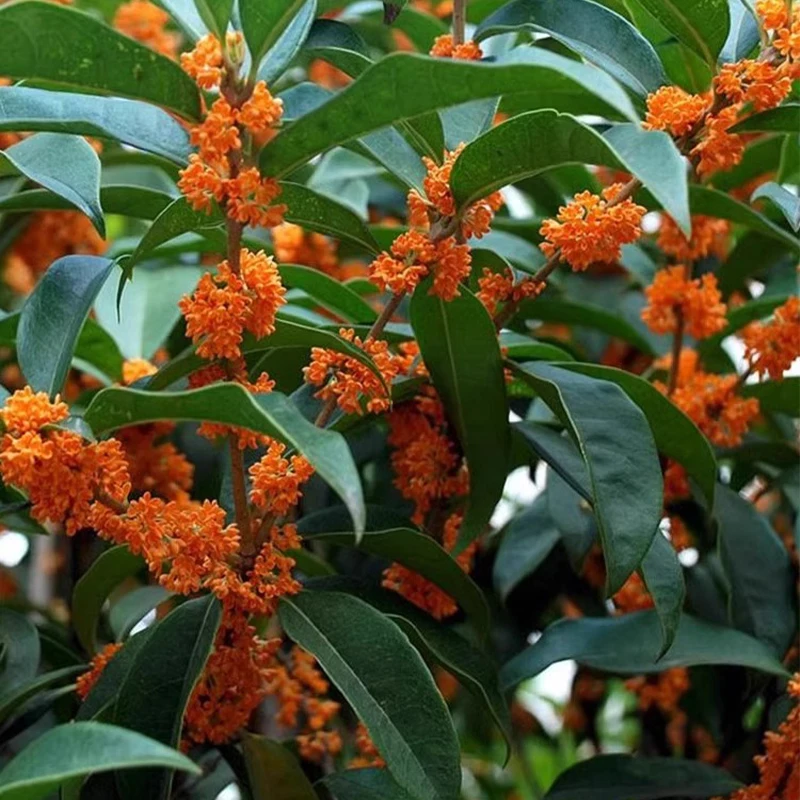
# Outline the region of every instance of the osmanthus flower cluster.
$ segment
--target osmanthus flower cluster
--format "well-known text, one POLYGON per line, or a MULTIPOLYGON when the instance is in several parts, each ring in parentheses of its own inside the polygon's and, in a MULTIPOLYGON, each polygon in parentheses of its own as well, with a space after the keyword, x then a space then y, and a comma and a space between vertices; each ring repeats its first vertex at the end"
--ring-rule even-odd
POLYGON ((181 37, 177 32, 167 29, 171 18, 166 11, 148 0, 130 0, 118 6, 114 14, 113 24, 116 29, 162 55, 175 59, 178 53, 181 37))

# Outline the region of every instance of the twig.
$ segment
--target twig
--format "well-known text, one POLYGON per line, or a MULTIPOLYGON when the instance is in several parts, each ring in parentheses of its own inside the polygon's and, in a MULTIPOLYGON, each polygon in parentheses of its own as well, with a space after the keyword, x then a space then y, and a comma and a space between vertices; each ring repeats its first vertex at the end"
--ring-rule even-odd
POLYGON ((465 39, 466 15, 466 10, 467 0, 454 0, 454 4, 452 18, 452 36, 454 45, 458 45, 464 43, 465 39))

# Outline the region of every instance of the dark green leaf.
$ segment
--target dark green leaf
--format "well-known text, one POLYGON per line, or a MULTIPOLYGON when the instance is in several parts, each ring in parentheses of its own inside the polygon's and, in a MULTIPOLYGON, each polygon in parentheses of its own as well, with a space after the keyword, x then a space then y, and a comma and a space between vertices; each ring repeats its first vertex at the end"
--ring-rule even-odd
POLYGON ((90 144, 83 137, 59 133, 37 133, 2 151, 2 155, 17 172, 67 200, 90 218, 101 236, 105 236, 105 224, 99 196, 100 170, 100 160, 90 144))
POLYGON ((800 130, 800 103, 788 103, 760 113, 751 115, 730 128, 730 132, 773 132, 795 134, 800 130))
POLYGON ((51 265, 27 300, 21 313, 17 338, 18 355, 20 367, 28 382, 36 391, 47 391, 52 397, 61 391, 72 361, 76 344, 94 300, 110 272, 114 262, 108 259, 92 256, 65 256, 51 265))
POLYGON ((502 359, 493 322, 483 306, 465 287, 461 287, 459 296, 448 303, 430 293, 432 279, 428 278, 419 285, 411 300, 410 317, 423 359, 455 430, 469 466, 470 494, 466 512, 455 548, 460 550, 481 534, 502 494, 509 461, 510 435, 502 359))
POLYGON ((65 88, 92 93, 107 94, 144 100, 163 106, 188 119, 194 120, 200 117, 200 96, 194 83, 178 64, 112 29, 89 15, 74 9, 51 3, 25 2, 6 5, 0 11, 0 74, 12 78, 53 82, 65 88))
POLYGON ((132 629, 152 610, 173 595, 160 585, 148 585, 131 590, 113 604, 109 612, 109 624, 117 641, 123 641, 128 637, 132 629))
POLYGON ((289 25, 306 0, 271 0, 267 4, 261 0, 239 0, 239 11, 241 18, 243 32, 251 54, 253 66, 257 68, 265 54, 278 40, 283 32, 289 25))
POLYGON ((700 665, 741 665, 776 675, 786 675, 785 669, 766 645, 748 635, 734 629, 715 625, 685 614, 681 617, 674 643, 664 656, 658 659, 662 641, 662 631, 656 610, 605 618, 563 619, 548 627, 538 641, 518 654, 501 669, 501 679, 504 689, 510 689, 522 681, 538 674, 552 663, 572 658, 589 668, 620 674, 654 674, 674 667, 700 665))
POLYGON ((648 592, 653 599, 662 629, 662 647, 658 654, 659 658, 667 651, 674 641, 677 632, 686 591, 682 568, 675 549, 659 531, 654 538, 650 548, 641 565, 641 573, 648 592))
POLYGON ((537 456, 546 462, 571 488, 588 502, 592 502, 592 489, 585 463, 579 451, 570 438, 566 438, 547 426, 531 422, 521 422, 514 425, 514 430, 520 432, 528 444, 533 449, 537 456))
MULTIPOLYGON (((174 199, 169 195, 155 190, 133 185, 109 185, 100 187, 100 203, 105 213, 122 215, 147 220, 154 219, 174 199)), ((0 211, 69 210, 76 208, 74 204, 47 189, 30 189, 0 199, 0 211)))
POLYGON ((650 427, 640 409, 614 384, 585 377, 571 371, 539 363, 513 368, 515 375, 533 387, 566 427, 584 458, 592 487, 593 504, 607 567, 607 595, 614 594, 639 565, 649 549, 661 517, 663 480, 650 427))
POLYGON ((43 131, 109 138, 164 157, 178 164, 186 163, 189 151, 188 135, 183 127, 167 113, 148 104, 129 100, 42 90, 18 86, 0 87, 0 105, 3 111, 0 121, 0 131, 43 131))
MULTIPOLYGON (((500 335, 500 343, 501 351, 505 357, 520 360, 568 361, 573 358, 568 352, 553 344, 536 340, 528 336, 518 334, 512 331, 503 331, 500 335)), ((474 264, 474 250, 473 252, 473 266, 474 264)))
POLYGON ((772 182, 767 182, 757 188, 750 198, 751 203, 759 199, 769 199, 780 211, 795 232, 800 231, 800 198, 779 184, 772 182))
POLYGON ((309 460, 319 474, 339 495, 351 512, 356 532, 363 531, 365 513, 360 479, 348 447, 339 433, 319 429, 305 419, 286 397, 278 393, 253 395, 240 386, 231 383, 213 385, 192 391, 169 393, 150 392, 114 387, 104 389, 95 396, 86 411, 84 418, 97 435, 130 425, 167 419, 214 422, 246 428, 278 439, 295 448, 309 460))
POLYGON ((5 720, 24 703, 31 698, 39 695, 54 686, 65 683, 85 670, 86 666, 72 665, 39 675, 27 683, 10 692, 5 692, 0 700, 0 722, 5 720))
POLYGON ((708 764, 674 758, 646 757, 615 754, 597 756, 574 765, 560 776, 545 796, 545 800, 618 800, 624 796, 625 800, 657 800, 679 796, 685 798, 707 798, 715 796, 726 796, 740 788, 742 784, 723 769, 708 764))
POLYGON ((600 4, 586 0, 513 0, 485 19, 478 28, 474 36, 477 41, 502 33, 527 28, 548 33, 555 39, 606 71, 641 96, 653 92, 668 80, 654 48, 625 18, 600 4))
POLYGON ((336 773, 323 779, 323 783, 335 800, 385 800, 389 798, 393 800, 414 800, 414 797, 403 790, 384 769, 367 768, 365 769, 354 769, 336 773))
POLYGON ((319 270, 300 265, 280 264, 279 270, 282 281, 288 288, 298 288, 303 290, 324 307, 346 320, 361 323, 372 323, 377 315, 373 308, 359 295, 344 284, 330 277, 319 270))
POLYGON ((746 384, 742 387, 741 394, 746 397, 754 397, 758 399, 762 411, 767 411, 783 413, 793 417, 800 417, 800 377, 787 377, 777 381, 768 381, 752 384, 746 384))
MULTIPOLYGON (((120 689, 114 710, 114 722, 165 744, 175 747, 179 745, 184 714, 192 691, 211 651, 222 614, 221 605, 214 595, 186 601, 157 624, 136 655, 120 689)), ((122 773, 116 777, 123 798, 145 797, 160 800, 169 796, 173 772, 164 770, 141 770, 134 773, 122 773)))
POLYGON ((283 31, 278 40, 265 56, 258 71, 258 79, 266 81, 269 86, 280 77, 291 63, 302 47, 311 29, 317 10, 317 0, 306 0, 291 22, 283 31))
POLYGON ((4 800, 38 800, 49 796, 68 779, 99 772, 159 766, 199 774, 200 770, 186 756, 156 741, 124 728, 93 722, 78 722, 66 725, 60 725, 39 736, 6 766, 0 776, 0 797, 4 800))
POLYGON ((768 521, 757 511, 754 505, 729 488, 720 486, 714 513, 718 521, 718 544, 720 557, 729 587, 729 613, 731 624, 769 645, 778 658, 783 656, 797 629, 795 581, 788 552, 768 521))
POLYGON ((318 800, 317 795, 296 758, 290 751, 278 742, 253 733, 243 732, 242 741, 242 749, 249 779, 249 787, 254 800, 318 800))
POLYGON ((597 70, 540 49, 524 48, 515 57, 515 63, 491 64, 428 58, 420 55, 401 53, 391 55, 370 67, 351 85, 280 133, 262 150, 260 163, 263 174, 282 176, 305 164, 310 158, 333 147, 389 125, 418 117, 428 112, 482 98, 528 91, 541 82, 550 93, 542 97, 540 105, 572 110, 561 106, 555 96, 581 98, 581 103, 591 106, 585 98, 593 98, 594 109, 600 111, 603 106, 612 114, 635 119, 635 113, 623 91, 613 80, 597 70), (424 85, 436 90, 428 92, 418 91, 424 85))
POLYGON ((20 613, 7 608, 0 607, 0 688, 0 704, 5 704, 9 698, 13 696, 19 688, 34 678, 39 665, 41 648, 37 629, 29 619, 20 613))
POLYGON ((314 655, 364 723, 394 779, 405 789, 421 800, 450 800, 458 795, 461 780, 458 743, 448 711, 423 660, 395 624, 363 601, 342 593, 305 591, 295 596, 281 598, 280 620, 288 636, 314 655), (414 702, 409 702, 408 686, 414 686, 414 702), (364 640, 371 642, 369 648, 364 647, 364 640))
POLYGON ((72 605, 72 618, 74 630, 79 640, 88 654, 93 655, 98 650, 97 635, 97 626, 103 606, 111 592, 124 580, 140 572, 145 567, 141 557, 133 555, 126 546, 117 546, 106 551, 100 555, 78 581, 73 592, 72 605))

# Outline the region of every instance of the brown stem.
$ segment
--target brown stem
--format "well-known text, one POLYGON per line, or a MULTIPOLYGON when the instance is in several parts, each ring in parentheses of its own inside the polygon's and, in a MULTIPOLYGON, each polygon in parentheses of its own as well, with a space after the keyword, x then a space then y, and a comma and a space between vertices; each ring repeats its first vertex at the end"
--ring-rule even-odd
POLYGON ((127 513, 129 504, 118 501, 110 496, 102 490, 96 488, 94 493, 96 500, 102 503, 119 515, 123 515, 127 513))
POLYGON ((236 522, 241 538, 240 554, 246 560, 252 558, 256 553, 256 544, 251 525, 246 488, 246 483, 244 459, 242 450, 239 448, 238 437, 234 430, 228 433, 228 440, 232 474, 232 484, 234 503, 234 510, 236 522))
POLYGON ((668 395, 672 396, 677 389, 680 365, 680 357, 683 346, 685 323, 683 311, 679 308, 675 310, 676 322, 676 329, 674 333, 672 347, 671 364, 668 383, 668 395))
POLYGON ((454 0, 454 4, 452 18, 452 36, 454 45, 458 45, 464 43, 465 39, 466 15, 466 10, 467 0, 454 0))

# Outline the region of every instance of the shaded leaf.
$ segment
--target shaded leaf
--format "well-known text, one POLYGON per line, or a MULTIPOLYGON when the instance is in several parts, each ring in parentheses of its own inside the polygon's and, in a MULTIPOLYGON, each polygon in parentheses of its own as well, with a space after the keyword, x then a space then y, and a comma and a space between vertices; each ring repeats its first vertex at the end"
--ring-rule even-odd
POLYGON ((793 376, 784 378, 778 381, 767 381, 751 384, 745 384, 740 391, 743 397, 753 397, 758 398, 761 410, 787 414, 792 417, 798 417, 800 413, 800 377, 793 376))
POLYGON ((403 790, 392 778, 386 770, 374 768, 361 768, 335 773, 324 778, 322 782, 333 796, 334 800, 383 800, 388 797, 394 800, 415 800, 412 796, 403 790))
POLYGON ((772 182, 767 182, 756 189, 751 196, 750 202, 760 199, 768 199, 777 207, 795 232, 800 231, 800 198, 779 184, 772 182))
POLYGON ((200 16, 206 26, 216 37, 220 41, 224 41, 233 6, 233 0, 194 0, 196 6, 200 16))
POLYGON ((15 695, 17 689, 33 679, 38 668, 41 654, 41 648, 37 629, 29 619, 22 614, 7 608, 0 607, 0 688, 0 704, 5 704, 9 698, 15 695))
POLYGON ((242 749, 249 779, 249 787, 254 800, 318 800, 317 795, 295 756, 283 745, 264 736, 243 731, 242 738, 242 749))
POLYGON ((147 585, 129 591, 112 605, 109 612, 109 624, 116 640, 121 641, 127 639, 132 629, 152 610, 172 596, 171 592, 158 585, 147 585))
POLYGON ((729 130, 736 133, 745 132, 775 132, 791 134, 796 134, 800 127, 800 103, 787 103, 772 109, 751 115, 734 125, 729 130))
POLYGON ((660 658, 673 643, 677 632, 686 593, 683 571, 675 549, 659 531, 655 536, 650 548, 641 565, 641 574, 647 589, 653 599, 662 629, 662 647, 658 654, 660 658))

